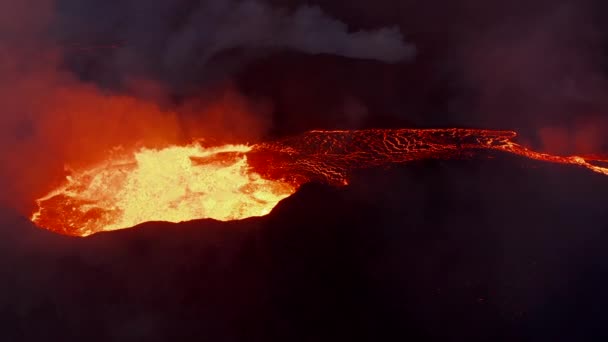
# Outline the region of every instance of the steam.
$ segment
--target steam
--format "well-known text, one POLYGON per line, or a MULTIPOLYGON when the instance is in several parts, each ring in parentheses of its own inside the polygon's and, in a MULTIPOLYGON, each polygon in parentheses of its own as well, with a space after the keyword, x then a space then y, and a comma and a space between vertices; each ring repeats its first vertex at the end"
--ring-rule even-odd
POLYGON ((413 47, 404 43, 402 36, 397 28, 383 28, 375 30, 349 33, 346 24, 328 16, 318 7, 301 6, 292 14, 257 1, 231 2, 222 1, 220 7, 214 2, 207 1, 202 3, 200 8, 193 15, 188 25, 177 32, 170 39, 165 60, 168 65, 181 65, 191 56, 205 63, 221 52, 237 48, 264 49, 280 49, 285 48, 311 54, 331 54, 345 57, 370 59, 392 63, 411 57, 414 51, 413 47), (203 54, 194 54, 199 50, 203 54))
POLYGON ((88 1, 86 12, 78 8, 80 0, 65 0, 66 6, 74 12, 64 14, 59 29, 61 40, 87 42, 93 37, 107 41, 124 42, 124 47, 105 66, 110 70, 129 74, 138 70, 143 73, 154 73, 178 86, 180 81, 199 81, 213 77, 219 72, 228 73, 257 57, 277 50, 291 50, 309 54, 326 54, 391 63, 410 59, 415 53, 415 48, 404 41, 401 33, 397 27, 385 27, 369 30, 350 31, 346 24, 328 15, 318 6, 301 6, 292 11, 254 0, 202 0, 188 7, 185 1, 153 1, 129 0, 119 11, 103 5, 107 1, 88 1))

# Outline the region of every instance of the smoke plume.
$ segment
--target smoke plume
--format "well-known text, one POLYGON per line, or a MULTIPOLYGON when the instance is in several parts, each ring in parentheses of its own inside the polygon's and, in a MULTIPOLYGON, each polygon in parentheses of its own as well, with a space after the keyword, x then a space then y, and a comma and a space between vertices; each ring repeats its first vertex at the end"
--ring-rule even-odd
POLYGON ((304 5, 291 10, 272 6, 261 1, 251 0, 153 1, 129 0, 118 6, 108 5, 106 1, 88 1, 86 5, 74 0, 62 0, 64 10, 58 28, 60 39, 67 42, 89 42, 93 39, 109 42, 121 42, 123 46, 105 62, 104 71, 120 72, 121 76, 137 74, 154 75, 170 82, 174 86, 181 86, 185 83, 199 83, 210 78, 221 77, 257 57, 276 51, 291 50, 308 54, 326 54, 391 63, 409 59, 415 54, 415 48, 404 41, 401 33, 397 27, 386 27, 370 30, 360 30, 351 32, 346 24, 324 13, 320 7, 304 5))
POLYGON ((0 201, 27 214, 34 199, 62 180, 70 169, 100 160, 109 151, 147 146, 151 147, 183 142, 202 137, 225 141, 254 142, 271 127, 273 105, 269 99, 245 97, 230 78, 232 72, 257 57, 281 50, 292 50, 307 54, 330 54, 353 58, 371 59, 391 63, 410 58, 415 49, 403 41, 399 29, 388 27, 372 30, 350 32, 346 24, 325 14, 319 7, 302 6, 292 10, 275 7, 260 1, 142 1, 8 0, 0 3, 0 99, 3 111, 0 115, 0 178, 4 188, 0 201), (179 102, 167 100, 176 94, 182 96, 179 102), (89 60, 81 56, 95 56, 89 60))

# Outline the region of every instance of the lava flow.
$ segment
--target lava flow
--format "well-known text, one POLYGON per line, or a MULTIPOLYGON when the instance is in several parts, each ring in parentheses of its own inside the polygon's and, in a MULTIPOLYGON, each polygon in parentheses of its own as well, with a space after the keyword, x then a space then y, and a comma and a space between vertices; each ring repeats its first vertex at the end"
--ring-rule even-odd
POLYGON ((211 148, 205 148, 197 144, 167 147, 163 149, 142 149, 130 155, 110 158, 90 168, 78 171, 66 177, 65 183, 37 201, 38 209, 30 219, 39 226, 65 235, 86 236, 99 232, 127 228, 147 221, 163 221, 176 222, 207 218, 226 221, 266 215, 283 199, 294 193, 303 183, 315 181, 338 185, 347 185, 349 175, 353 169, 374 167, 430 158, 458 158, 479 150, 501 151, 537 160, 583 167, 608 176, 608 167, 594 165, 590 161, 607 162, 597 158, 592 160, 577 156, 557 156, 533 151, 514 142, 516 132, 470 129, 371 129, 352 131, 314 131, 277 141, 252 145, 229 145, 211 148))

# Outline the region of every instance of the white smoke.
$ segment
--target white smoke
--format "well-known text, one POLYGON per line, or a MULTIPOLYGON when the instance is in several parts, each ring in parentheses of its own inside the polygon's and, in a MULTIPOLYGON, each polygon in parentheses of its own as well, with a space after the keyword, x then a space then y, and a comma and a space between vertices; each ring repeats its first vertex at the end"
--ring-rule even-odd
POLYGON ((415 52, 415 48, 404 42, 401 32, 396 27, 388 27, 367 31, 348 32, 347 25, 327 15, 318 7, 303 6, 290 13, 281 9, 276 9, 258 1, 233 2, 218 9, 211 3, 200 8, 192 18, 191 24, 174 36, 169 47, 172 56, 190 56, 197 50, 204 51, 203 59, 207 59, 223 51, 236 48, 285 48, 312 54, 329 54, 353 58, 369 59, 392 63, 411 58, 415 52))
POLYGON ((84 7, 75 0, 61 0, 64 4, 58 23, 61 38, 66 41, 88 42, 101 39, 125 42, 124 48, 117 52, 108 69, 127 73, 135 71, 160 73, 175 81, 176 75, 218 72, 210 69, 240 66, 258 56, 279 50, 291 50, 309 54, 326 54, 391 63, 407 60, 413 57, 416 51, 414 46, 405 41, 398 27, 386 27, 370 30, 350 31, 346 24, 328 15, 318 6, 302 6, 293 10, 279 8, 257 0, 202 0, 194 3, 182 1, 159 1, 130 0, 120 5, 109 5, 104 1, 92 0, 84 7), (209 66, 215 57, 222 66, 209 66))

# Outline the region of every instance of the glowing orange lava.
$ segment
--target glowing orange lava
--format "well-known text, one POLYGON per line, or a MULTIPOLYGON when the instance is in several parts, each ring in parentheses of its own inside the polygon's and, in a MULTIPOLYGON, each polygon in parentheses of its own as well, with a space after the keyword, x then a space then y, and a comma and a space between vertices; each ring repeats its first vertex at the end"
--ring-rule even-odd
POLYGON ((143 149, 129 156, 107 160, 89 169, 80 171, 68 176, 64 185, 37 200, 39 210, 32 215, 32 221, 38 225, 58 233, 80 236, 87 236, 94 233, 130 227, 148 221, 180 222, 200 218, 208 218, 225 221, 265 215, 282 199, 294 193, 296 188, 286 182, 264 179, 250 170, 245 154, 252 148, 244 145, 229 145, 213 148, 205 148, 195 144, 187 146, 173 146, 158 150, 143 149))
POLYGON ((268 214, 279 201, 291 195, 305 182, 317 181, 337 185, 346 185, 353 169, 374 167, 430 158, 457 158, 474 151, 485 150, 505 152, 536 160, 584 167, 601 174, 608 175, 608 168, 590 162, 607 162, 598 158, 585 158, 578 156, 556 156, 533 151, 514 142, 515 132, 471 129, 371 129, 352 131, 313 131, 278 141, 253 145, 229 145, 211 148, 204 148, 196 144, 185 146, 172 146, 162 149, 143 149, 131 155, 111 158, 89 169, 78 171, 66 178, 65 184, 36 201, 39 208, 30 218, 37 225, 58 233, 80 236, 130 227, 148 221, 163 221, 176 222, 205 218, 227 221, 268 214))

